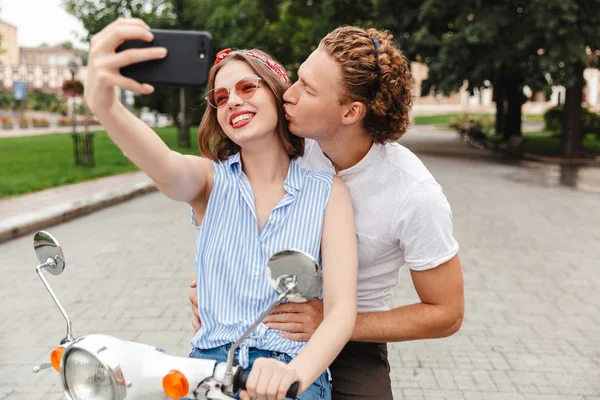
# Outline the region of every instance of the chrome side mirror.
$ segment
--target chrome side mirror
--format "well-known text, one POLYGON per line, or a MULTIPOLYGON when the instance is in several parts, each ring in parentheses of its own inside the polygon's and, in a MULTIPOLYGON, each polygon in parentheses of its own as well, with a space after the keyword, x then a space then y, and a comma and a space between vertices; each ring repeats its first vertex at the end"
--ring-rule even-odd
POLYGON ((286 293, 286 299, 293 302, 304 302, 315 298, 320 294, 322 287, 322 271, 320 266, 316 260, 309 254, 299 250, 284 250, 273 255, 270 259, 266 267, 268 280, 271 286, 280 294, 286 293), (293 286, 289 284, 293 282, 293 286))
POLYGON ((67 332, 66 337, 62 339, 61 344, 73 341, 71 321, 65 310, 42 273, 43 269, 54 275, 59 275, 64 271, 66 263, 63 251, 57 240, 49 233, 44 231, 39 231, 34 236, 34 249, 41 264, 36 267, 36 271, 64 318, 67 324, 67 332))
POLYGON ((50 274, 59 275, 64 271, 66 263, 63 251, 57 240, 49 233, 44 231, 39 231, 34 236, 34 249, 39 261, 50 274))

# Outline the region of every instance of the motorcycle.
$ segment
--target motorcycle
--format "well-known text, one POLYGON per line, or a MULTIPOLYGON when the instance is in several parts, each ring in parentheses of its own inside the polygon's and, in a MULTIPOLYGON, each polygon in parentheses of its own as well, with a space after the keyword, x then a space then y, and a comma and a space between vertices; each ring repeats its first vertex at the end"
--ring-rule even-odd
MULTIPOLYGON (((69 400, 99 399, 114 400, 132 399, 163 400, 185 398, 215 400, 232 399, 237 392, 245 388, 249 372, 241 368, 234 356, 235 351, 273 309, 283 301, 302 302, 318 297, 322 287, 322 271, 317 261, 307 253, 297 250, 283 250, 273 255, 266 265, 266 276, 271 286, 278 294, 277 299, 260 315, 249 329, 231 346, 226 362, 221 362, 170 355, 155 346, 123 340, 112 336, 97 334, 91 334, 79 337, 73 337, 71 320, 42 272, 59 275, 65 270, 66 262, 63 250, 56 239, 49 232, 41 231, 34 234, 34 249, 40 264, 35 268, 38 275, 66 321, 67 329, 66 335, 50 355, 50 362, 33 367, 34 374, 53 367, 59 374, 65 396, 69 400)), ((295 382, 288 391, 286 397, 296 399, 299 382, 295 382)))

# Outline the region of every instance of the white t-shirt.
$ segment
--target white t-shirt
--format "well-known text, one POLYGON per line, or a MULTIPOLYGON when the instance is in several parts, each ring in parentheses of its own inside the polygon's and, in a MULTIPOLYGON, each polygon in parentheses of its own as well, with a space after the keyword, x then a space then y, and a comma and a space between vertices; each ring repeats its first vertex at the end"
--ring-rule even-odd
MULTIPOLYGON (((386 311, 390 309, 389 300, 398 281, 400 268, 405 264, 412 270, 421 271, 436 267, 450 260, 458 251, 458 244, 453 236, 452 212, 441 187, 421 161, 408 149, 397 143, 389 143, 385 145, 374 144, 365 157, 354 166, 337 174, 346 184, 350 191, 355 217, 359 264, 358 275, 358 312, 386 311)), ((336 172, 334 167, 314 140, 306 140, 305 156, 297 161, 303 168, 336 172)))

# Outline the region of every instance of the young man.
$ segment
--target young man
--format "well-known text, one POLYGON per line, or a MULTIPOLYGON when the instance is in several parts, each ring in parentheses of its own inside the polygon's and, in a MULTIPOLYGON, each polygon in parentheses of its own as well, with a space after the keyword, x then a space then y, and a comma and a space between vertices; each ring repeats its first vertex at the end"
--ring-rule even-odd
MULTIPOLYGON (((409 119, 408 113, 412 104, 412 80, 408 63, 388 32, 352 27, 340 27, 326 36, 299 69, 299 79, 285 94, 287 118, 291 132, 308 139, 302 163, 305 168, 333 171, 344 180, 350 191, 355 214, 359 257, 358 312, 356 327, 351 340, 331 366, 333 399, 392 399, 386 343, 449 336, 459 329, 463 321, 464 301, 462 268, 453 231, 451 210, 441 188, 420 160, 407 149, 395 142, 406 132, 409 119), (401 267, 406 264, 421 302, 391 309, 389 303, 401 267)), ((281 336, 300 341, 308 340, 323 318, 323 305, 318 300, 302 304, 285 304, 278 307, 265 321, 271 328, 283 331, 281 336)), ((196 298, 195 289, 190 296, 194 310, 196 298)), ((201 323, 195 318, 193 325, 197 330, 201 323)))

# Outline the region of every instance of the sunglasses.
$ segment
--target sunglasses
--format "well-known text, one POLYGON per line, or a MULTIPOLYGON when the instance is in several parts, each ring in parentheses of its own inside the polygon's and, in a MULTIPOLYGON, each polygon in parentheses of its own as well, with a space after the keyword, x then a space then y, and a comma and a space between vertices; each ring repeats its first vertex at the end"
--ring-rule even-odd
MULTIPOLYGON (((236 82, 233 88, 238 96, 243 99, 248 99, 252 97, 258 88, 258 83, 262 79, 255 75, 253 75, 243 78, 236 82)), ((223 107, 228 103, 230 96, 230 89, 222 87, 215 88, 208 92, 206 98, 207 102, 214 108, 219 109, 223 107)))

